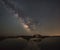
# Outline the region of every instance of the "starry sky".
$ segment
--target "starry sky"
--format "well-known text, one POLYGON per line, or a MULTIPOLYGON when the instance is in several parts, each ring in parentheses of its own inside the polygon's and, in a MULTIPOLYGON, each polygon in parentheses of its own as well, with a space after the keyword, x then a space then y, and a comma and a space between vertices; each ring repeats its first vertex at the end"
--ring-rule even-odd
POLYGON ((15 35, 22 35, 20 34, 26 35, 37 34, 38 33, 42 35, 52 35, 50 36, 54 35, 52 36, 56 35, 60 35, 60 1, 58 0, 0 0, 0 36, 8 36, 12 35, 10 36, 15 35))

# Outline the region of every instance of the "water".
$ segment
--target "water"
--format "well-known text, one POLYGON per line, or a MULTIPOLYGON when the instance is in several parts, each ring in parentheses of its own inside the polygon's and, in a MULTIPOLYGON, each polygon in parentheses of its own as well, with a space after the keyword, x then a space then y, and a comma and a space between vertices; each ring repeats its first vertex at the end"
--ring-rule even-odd
POLYGON ((12 50, 10 49, 19 50, 60 50, 60 37, 51 37, 42 39, 40 38, 41 39, 38 38, 31 38, 28 42, 26 39, 20 38, 12 38, 6 39, 0 42, 0 50, 1 48, 4 49, 2 48, 6 49, 10 50, 8 49, 12 50), (39 41, 40 40, 42 41, 39 41))

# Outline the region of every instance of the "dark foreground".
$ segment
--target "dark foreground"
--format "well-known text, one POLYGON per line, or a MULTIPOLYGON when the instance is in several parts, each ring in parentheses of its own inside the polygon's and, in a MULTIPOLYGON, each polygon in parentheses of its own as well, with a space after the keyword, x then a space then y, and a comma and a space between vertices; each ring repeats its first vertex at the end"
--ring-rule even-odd
POLYGON ((58 36, 38 36, 40 37, 32 36, 17 36, 15 37, 12 36, 8 37, 4 37, 2 38, 1 36, 0 41, 0 50, 60 50, 60 37, 58 36))

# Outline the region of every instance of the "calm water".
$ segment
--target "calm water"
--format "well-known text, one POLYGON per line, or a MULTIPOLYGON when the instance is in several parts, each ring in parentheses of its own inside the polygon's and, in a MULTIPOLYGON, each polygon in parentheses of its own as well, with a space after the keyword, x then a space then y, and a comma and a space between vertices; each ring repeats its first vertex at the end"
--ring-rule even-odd
POLYGON ((10 50, 9 49, 22 50, 58 50, 59 49, 60 50, 60 37, 49 37, 51 38, 47 38, 40 40, 42 41, 38 41, 39 40, 35 39, 36 41, 32 40, 34 39, 28 41, 25 39, 19 38, 18 40, 17 38, 11 39, 6 39, 0 42, 0 48, 4 49, 2 48, 6 49, 10 50))

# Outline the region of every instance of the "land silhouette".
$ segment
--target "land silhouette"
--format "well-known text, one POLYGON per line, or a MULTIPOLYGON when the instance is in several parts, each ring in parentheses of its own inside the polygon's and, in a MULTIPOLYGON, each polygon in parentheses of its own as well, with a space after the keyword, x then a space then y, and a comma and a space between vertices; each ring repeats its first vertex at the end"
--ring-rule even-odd
POLYGON ((28 36, 24 35, 16 36, 10 36, 4 37, 0 37, 0 50, 58 50, 58 47, 60 49, 59 45, 60 47, 60 36, 44 36, 37 34, 36 35, 28 36))

